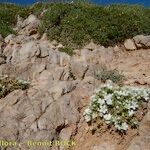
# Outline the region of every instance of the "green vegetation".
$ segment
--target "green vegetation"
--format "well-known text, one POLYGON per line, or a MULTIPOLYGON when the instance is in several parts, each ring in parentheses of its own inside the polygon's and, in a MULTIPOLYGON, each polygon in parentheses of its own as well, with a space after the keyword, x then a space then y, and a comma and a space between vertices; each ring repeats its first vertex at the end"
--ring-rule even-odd
POLYGON ((61 47, 63 48, 59 48, 59 49, 60 52, 64 52, 71 56, 73 55, 73 49, 69 47, 61 47))
POLYGON ((149 89, 134 87, 123 86, 119 86, 115 84, 112 83, 114 82, 110 82, 106 84, 105 84, 95 91, 95 95, 91 96, 91 100, 89 106, 85 109, 84 114, 85 120, 93 126, 93 122, 96 125, 95 130, 99 129, 103 124, 98 120, 100 120, 105 123, 108 127, 108 128, 112 127, 113 130, 116 130, 122 133, 123 133, 129 129, 127 128, 136 128, 138 125, 139 119, 139 115, 138 117, 137 112, 146 109, 145 104, 147 105, 147 104, 150 99, 150 93, 149 89))
POLYGON ((84 45, 92 39, 96 43, 101 44, 106 46, 115 44, 116 43, 124 41, 126 38, 130 38, 138 34, 150 34, 150 10, 139 6, 117 5, 113 5, 105 7, 95 5, 87 4, 82 4, 54 4, 49 8, 47 10, 42 19, 42 24, 39 29, 40 34, 47 32, 50 39, 52 40, 54 39, 68 46, 72 46, 76 47, 84 45))
POLYGON ((27 81, 19 79, 15 79, 11 78, 6 75, 4 76, 0 76, 0 98, 4 97, 11 92, 17 89, 20 89, 24 90, 28 88, 29 88, 30 83, 27 81))
POLYGON ((12 27, 16 24, 17 20, 17 16, 19 15, 24 18, 28 16, 27 8, 21 7, 16 5, 10 4, 0 4, 0 34, 4 37, 5 37, 10 34, 12 33, 15 34, 15 31, 13 31, 12 27))
POLYGON ((105 46, 112 45, 123 41, 127 38, 130 38, 138 34, 150 34, 150 9, 140 6, 118 5, 105 6, 105 7, 100 6, 82 2, 77 2, 72 4, 62 3, 50 3, 52 4, 41 3, 35 4, 29 7, 25 7, 17 6, 9 4, 0 4, 0 20, 0 32, 4 37, 11 33, 15 33, 12 29, 16 22, 17 14, 25 18, 27 16, 32 13, 38 16, 41 20, 41 25, 39 28, 39 33, 42 34, 45 32, 47 33, 50 40, 56 40, 66 46, 74 48, 76 47, 80 47, 84 45, 88 42, 92 40, 97 44, 101 44, 105 46), (46 10, 42 16, 40 15, 43 10, 46 10))
POLYGON ((103 82, 107 82, 105 81, 109 80, 113 81, 115 83, 120 83, 121 84, 123 82, 124 78, 124 76, 117 71, 119 70, 108 70, 106 67, 102 66, 101 68, 95 71, 95 78, 102 81, 103 82))

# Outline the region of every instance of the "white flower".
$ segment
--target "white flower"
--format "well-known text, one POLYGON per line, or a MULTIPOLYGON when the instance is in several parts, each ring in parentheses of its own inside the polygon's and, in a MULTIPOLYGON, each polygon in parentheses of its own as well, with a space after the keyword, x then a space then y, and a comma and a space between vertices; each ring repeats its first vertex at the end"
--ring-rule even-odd
POLYGON ((99 116, 102 117, 103 117, 103 113, 101 112, 99 112, 99 116))
POLYGON ((127 123, 122 123, 121 125, 117 124, 115 124, 115 127, 119 130, 125 130, 125 132, 128 128, 128 127, 127 123))
POLYGON ((111 114, 105 114, 104 117, 105 122, 108 124, 111 122, 111 118, 112 118, 111 114))
POLYGON ((121 129, 126 131, 128 128, 128 127, 127 123, 122 123, 121 128, 121 129))
POLYGON ((93 95, 89 98, 93 101, 94 98, 95 100, 95 95, 93 95))
POLYGON ((128 102, 125 104, 125 108, 129 109, 127 110, 133 109, 134 111, 137 107, 138 109, 138 105, 136 101, 130 101, 132 102, 128 102))
POLYGON ((111 80, 107 80, 106 82, 106 86, 110 89, 112 89, 114 84, 111 80))
POLYGON ((133 110, 129 110, 128 112, 129 116, 133 116, 134 112, 133 110))
POLYGON ((112 105, 112 99, 107 99, 106 103, 109 105, 112 105))
POLYGON ((86 122, 92 121, 91 120, 92 118, 90 116, 86 115, 85 118, 86 122))
POLYGON ((127 120, 130 119, 131 119, 130 125, 134 124, 138 124, 132 119, 134 119, 133 116, 134 115, 136 110, 139 106, 139 102, 143 100, 146 101, 150 100, 150 90, 136 87, 129 87, 127 86, 121 87, 114 84, 110 81, 100 87, 100 89, 96 89, 95 91, 95 95, 91 96, 91 99, 89 107, 86 109, 84 113, 85 119, 88 122, 97 117, 98 116, 102 118, 106 124, 112 123, 118 130, 121 130, 126 131, 128 128, 127 120), (122 116, 119 114, 121 114, 123 113, 129 117, 124 119, 126 120, 122 120, 122 116), (108 105, 112 105, 113 102, 114 106, 113 108, 108 105), (109 91, 111 91, 111 95, 110 93, 109 91), (100 96, 101 98, 98 97, 100 96))
POLYGON ((108 105, 111 105, 112 103, 112 94, 108 94, 108 95, 104 97, 105 100, 108 105))
POLYGON ((105 100, 104 99, 100 99, 99 97, 98 102, 100 105, 100 106, 105 104, 105 100))
POLYGON ((87 115, 91 115, 92 114, 92 110, 89 108, 85 109, 85 110, 84 114, 87 115))
POLYGON ((137 102, 133 102, 132 100, 130 108, 132 108, 134 111, 138 106, 137 102))
POLYGON ((99 112, 103 113, 104 114, 108 111, 106 105, 102 105, 104 106, 101 106, 99 112))
POLYGON ((115 124, 115 128, 118 128, 116 129, 121 130, 121 126, 119 124, 115 124))

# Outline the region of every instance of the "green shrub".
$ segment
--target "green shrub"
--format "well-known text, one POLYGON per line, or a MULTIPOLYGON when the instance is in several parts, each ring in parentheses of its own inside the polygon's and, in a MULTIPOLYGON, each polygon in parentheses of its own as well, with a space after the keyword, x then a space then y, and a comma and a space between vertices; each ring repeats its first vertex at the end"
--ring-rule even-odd
POLYGON ((59 48, 59 49, 60 52, 64 52, 69 55, 72 56, 73 54, 73 49, 69 47, 61 47, 63 48, 59 48))
POLYGON ((0 4, 0 35, 1 33, 3 37, 5 37, 10 34, 12 33, 15 34, 14 29, 13 31, 13 26, 16 24, 17 20, 17 16, 19 15, 24 18, 28 16, 28 13, 27 8, 11 4, 0 4))
POLYGON ((92 96, 91 97, 91 101, 89 105, 84 112, 84 116, 86 121, 91 123, 91 125, 97 120, 101 120, 107 125, 122 133, 124 133, 129 127, 133 127, 133 128, 138 126, 139 116, 137 115, 137 111, 141 109, 145 109, 144 105, 147 104, 150 99, 150 91, 149 89, 134 87, 123 86, 121 87, 112 83, 107 83, 96 90, 94 95, 92 96))
POLYGON ((47 11, 43 17, 41 26, 39 30, 41 34, 47 32, 50 39, 59 41, 65 45, 73 46, 77 47, 85 45, 88 41, 92 40, 96 43, 101 44, 105 46, 112 45, 123 41, 127 38, 133 37, 134 35, 141 34, 150 34, 150 27, 149 29, 150 21, 150 10, 140 6, 116 5, 106 6, 104 7, 95 5, 79 3, 69 4, 64 4, 60 3, 58 4, 54 4, 49 7, 47 11))
POLYGON ((97 44, 101 44, 105 46, 113 45, 119 42, 123 42, 126 38, 130 38, 138 34, 150 34, 150 9, 139 6, 119 5, 103 6, 94 5, 87 3, 82 2, 78 1, 72 4, 66 3, 49 3, 51 4, 44 3, 38 3, 33 5, 29 7, 23 7, 11 4, 0 4, 0 26, 5 25, 5 28, 2 28, 1 31, 4 36, 8 34, 13 32, 12 27, 16 24, 17 18, 17 14, 24 18, 26 18, 30 13, 37 15, 41 20, 41 25, 39 28, 39 33, 42 34, 45 32, 47 33, 50 40, 56 40, 66 46, 71 47, 82 47, 87 43, 92 40, 97 44), (46 11, 43 16, 40 15, 43 10, 47 10, 46 11))
POLYGON ((28 9, 25 7, 23 7, 11 4, 0 4, 0 20, 10 26, 13 25, 15 25, 17 20, 17 16, 20 15, 21 17, 26 18, 28 15, 28 9))
POLYGON ((123 79, 124 81, 124 76, 121 74, 120 74, 118 70, 108 70, 106 67, 102 66, 101 68, 95 71, 95 78, 102 81, 103 82, 107 82, 105 81, 110 80, 114 82, 115 83, 122 83, 123 79))
POLYGON ((4 97, 11 92, 15 90, 20 89, 24 90, 28 88, 29 88, 30 83, 29 82, 24 80, 11 78, 6 75, 1 75, 0 78, 0 98, 4 97))
POLYGON ((16 34, 14 30, 9 26, 5 23, 0 21, 0 34, 4 37, 5 37, 12 33, 15 34, 16 34))

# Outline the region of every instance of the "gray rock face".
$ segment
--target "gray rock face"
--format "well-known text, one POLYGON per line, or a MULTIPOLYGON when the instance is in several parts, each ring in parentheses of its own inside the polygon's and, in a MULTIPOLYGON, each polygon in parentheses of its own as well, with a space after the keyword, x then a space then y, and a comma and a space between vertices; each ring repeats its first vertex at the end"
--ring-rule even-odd
POLYGON ((140 48, 150 48, 150 36, 138 35, 134 37, 133 36, 133 40, 134 40, 137 47, 140 48))
POLYGON ((18 26, 19 24, 18 29, 20 29, 19 32, 19 34, 29 35, 36 34, 37 33, 37 29, 40 23, 40 20, 35 16, 31 14, 28 18, 23 21, 23 22, 18 20, 18 26))
POLYGON ((127 39, 124 43, 125 48, 128 50, 136 50, 136 47, 134 41, 131 39, 127 39))
POLYGON ((14 49, 14 51, 12 53, 12 58, 11 62, 14 63, 18 63, 22 62, 33 61, 31 60, 35 58, 34 57, 39 55, 40 53, 39 47, 35 42, 31 41, 31 42, 21 45, 23 46, 19 49, 14 49))
POLYGON ((83 62, 79 60, 75 60, 71 61, 71 71, 74 76, 79 79, 84 79, 84 78, 89 66, 88 65, 86 62, 83 62))

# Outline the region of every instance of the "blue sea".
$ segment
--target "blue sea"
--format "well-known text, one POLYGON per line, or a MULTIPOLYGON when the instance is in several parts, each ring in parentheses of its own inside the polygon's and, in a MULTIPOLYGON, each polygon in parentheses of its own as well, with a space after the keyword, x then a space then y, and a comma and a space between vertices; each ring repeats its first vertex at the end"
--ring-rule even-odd
MULTIPOLYGON (((93 3, 104 5, 111 4, 116 3, 114 4, 118 3, 121 4, 119 3, 124 4, 137 4, 142 5, 148 7, 150 7, 150 0, 92 0, 93 3)), ((25 5, 29 5, 34 3, 38 1, 36 0, 0 0, 0 2, 8 2, 18 4, 25 5)))

